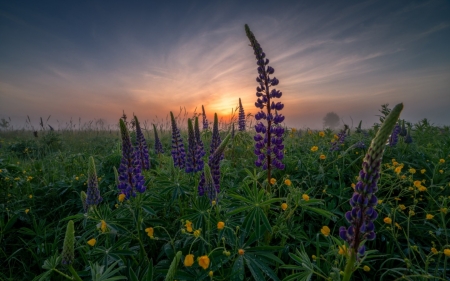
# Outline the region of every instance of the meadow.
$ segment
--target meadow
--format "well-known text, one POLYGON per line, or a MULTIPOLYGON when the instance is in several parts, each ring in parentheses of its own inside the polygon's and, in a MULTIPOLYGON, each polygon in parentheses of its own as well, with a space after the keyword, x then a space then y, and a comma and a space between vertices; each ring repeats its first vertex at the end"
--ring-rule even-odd
POLYGON ((239 105, 239 116, 226 120, 206 120, 203 113, 172 115, 169 121, 142 127, 137 117, 120 117, 119 126, 107 130, 102 126, 68 127, 54 130, 42 122, 39 130, 0 130, 0 280, 350 280, 450 280, 450 171, 450 127, 434 126, 426 118, 415 124, 399 118, 403 105, 380 107, 380 122, 368 128, 343 126, 337 130, 319 130, 288 128, 283 125, 284 116, 279 113, 285 105, 269 101, 281 97, 281 92, 268 89, 280 81, 269 76, 274 73, 248 26, 246 31, 256 55, 259 75, 256 107, 262 109, 256 115, 246 114, 239 105))

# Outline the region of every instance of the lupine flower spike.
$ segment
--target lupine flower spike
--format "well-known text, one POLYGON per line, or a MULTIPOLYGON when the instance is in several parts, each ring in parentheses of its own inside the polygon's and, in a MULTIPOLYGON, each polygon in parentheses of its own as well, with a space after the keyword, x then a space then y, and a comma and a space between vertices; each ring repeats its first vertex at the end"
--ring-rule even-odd
POLYGON ((195 135, 196 143, 199 148, 197 149, 199 149, 201 153, 201 157, 203 157, 206 153, 204 149, 204 145, 201 139, 201 137, 200 133, 198 117, 195 117, 194 131, 195 135))
POLYGON ((186 164, 185 172, 188 173, 194 173, 203 170, 203 165, 204 165, 202 157, 202 152, 201 147, 197 144, 197 140, 195 136, 194 130, 191 119, 188 119, 188 148, 186 164))
POLYGON ((121 193, 125 194, 127 199, 131 196, 136 196, 136 191, 142 193, 147 189, 144 185, 144 178, 141 173, 141 169, 140 160, 137 153, 137 150, 132 147, 131 141, 128 130, 123 120, 121 118, 120 123, 120 128, 122 140, 122 157, 120 166, 118 171, 119 175, 119 181, 118 188, 121 193))
POLYGON ((399 135, 401 131, 401 129, 400 125, 396 124, 392 131, 392 132, 389 138, 389 146, 393 147, 394 146, 398 143, 399 135))
POLYGON ((80 193, 80 197, 82 204, 84 212, 87 212, 88 208, 88 207, 86 203, 87 195, 85 191, 81 191, 80 193))
POLYGON ((146 141, 141 129, 140 124, 137 117, 135 116, 134 115, 135 120, 136 140, 136 146, 138 155, 140 160, 141 168, 141 169, 148 170, 150 169, 149 153, 146 141))
MULTIPOLYGON (((208 167, 209 165, 215 189, 218 194, 220 191, 220 160, 222 159, 225 148, 231 137, 231 135, 229 132, 222 142, 213 154, 209 156, 208 167)), ((205 172, 204 170, 199 181, 198 190, 199 196, 203 196, 207 188, 205 185, 206 183, 205 172)))
POLYGON ((88 185, 85 204, 86 204, 86 210, 87 210, 92 206, 97 206, 103 200, 100 194, 100 191, 98 187, 98 181, 95 167, 95 163, 93 157, 91 156, 89 157, 88 170, 88 185))
POLYGON ((154 151, 155 149, 155 154, 163 154, 164 152, 162 144, 159 138, 157 130, 155 124, 153 124, 155 140, 154 151))
POLYGON ((205 182, 203 188, 204 188, 204 192, 208 197, 210 201, 211 205, 213 201, 218 202, 218 192, 215 186, 213 178, 211 174, 211 172, 210 168, 208 164, 205 164, 204 169, 204 176, 205 182))
POLYGON ((171 151, 174 164, 174 166, 184 170, 185 166, 185 156, 186 158, 185 150, 182 138, 181 137, 180 132, 177 126, 174 116, 172 112, 170 112, 171 117, 172 129, 172 151, 171 151))
MULTIPOLYGON (((212 134, 212 138, 210 146, 210 154, 211 156, 214 152, 219 146, 221 142, 221 140, 218 127, 218 117, 216 112, 214 115, 213 131, 212 134)), ((223 156, 220 158, 223 159, 223 156)))
POLYGON ((238 120, 239 127, 239 131, 245 131, 246 122, 245 121, 245 115, 241 100, 239 97, 239 122, 238 120))
POLYGON ((375 239, 375 227, 373 221, 377 218, 378 214, 375 208, 378 202, 378 200, 375 194, 378 190, 377 182, 380 176, 380 170, 385 144, 397 121, 403 108, 403 104, 397 104, 386 118, 373 140, 363 161, 362 169, 359 174, 359 180, 354 189, 354 192, 349 202, 353 209, 345 214, 345 217, 351 225, 347 228, 342 226, 339 231, 339 236, 349 244, 348 257, 343 279, 345 281, 349 281, 353 271, 355 261, 365 254, 366 248, 364 244, 366 241, 375 239))
POLYGON ((406 137, 405 135, 404 142, 408 144, 409 144, 413 142, 413 140, 411 136, 411 132, 410 129, 412 128, 408 127, 406 137))
POLYGON ((284 147, 282 137, 284 133, 284 129, 280 124, 284 121, 285 117, 279 113, 285 106, 280 102, 275 103, 273 99, 282 97, 282 92, 275 89, 270 90, 270 87, 278 85, 279 81, 276 77, 270 77, 274 72, 274 67, 268 66, 269 61, 255 37, 246 24, 245 26, 246 34, 249 39, 255 55, 256 55, 258 76, 255 80, 260 84, 256 89, 257 102, 254 105, 262 111, 256 113, 255 118, 258 122, 255 127, 256 133, 254 139, 256 142, 254 152, 258 158, 255 162, 256 166, 261 167, 265 170, 268 170, 268 182, 270 182, 272 168, 283 170, 285 166, 281 161, 284 157, 284 147), (262 121, 266 119, 266 126, 262 121))
POLYGON ((66 232, 64 240, 63 248, 61 258, 62 256, 62 261, 60 262, 64 265, 71 265, 74 261, 74 245, 75 241, 74 222, 70 220, 67 225, 66 232))
POLYGON ((345 140, 348 135, 347 134, 348 129, 349 129, 348 125, 344 125, 344 129, 340 131, 338 135, 337 134, 337 139, 332 142, 331 146, 330 151, 338 151, 340 150, 340 146, 344 144, 345 140))
POLYGON ((202 106, 202 111, 203 115, 202 113, 203 119, 203 130, 207 130, 208 128, 208 119, 207 121, 205 110, 203 104, 202 106))

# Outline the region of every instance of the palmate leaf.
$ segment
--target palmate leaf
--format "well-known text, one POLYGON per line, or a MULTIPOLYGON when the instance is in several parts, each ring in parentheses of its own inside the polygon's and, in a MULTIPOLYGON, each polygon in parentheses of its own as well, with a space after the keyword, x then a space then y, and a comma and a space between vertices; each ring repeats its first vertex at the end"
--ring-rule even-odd
POLYGON ((108 281, 121 280, 125 280, 128 279, 124 276, 116 276, 117 274, 124 266, 119 266, 118 268, 114 269, 114 268, 118 263, 120 261, 116 261, 116 262, 112 264, 105 270, 105 266, 101 266, 97 263, 94 264, 90 263, 92 281, 108 281))
POLYGON ((309 281, 315 272, 322 273, 320 269, 311 261, 302 244, 300 250, 296 249, 296 254, 289 253, 289 255, 295 262, 300 265, 284 265, 280 267, 286 269, 297 270, 301 272, 295 273, 283 279, 283 281, 295 280, 302 281, 309 281))

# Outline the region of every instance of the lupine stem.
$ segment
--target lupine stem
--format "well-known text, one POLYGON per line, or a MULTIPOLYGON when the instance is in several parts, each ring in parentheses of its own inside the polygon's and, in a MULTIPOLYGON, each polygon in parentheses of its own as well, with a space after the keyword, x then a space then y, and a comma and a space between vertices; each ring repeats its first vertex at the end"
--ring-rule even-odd
POLYGON ((356 261, 356 255, 357 257, 356 250, 354 249, 350 249, 350 252, 344 272, 343 278, 342 281, 349 281, 352 275, 355 261, 356 261))

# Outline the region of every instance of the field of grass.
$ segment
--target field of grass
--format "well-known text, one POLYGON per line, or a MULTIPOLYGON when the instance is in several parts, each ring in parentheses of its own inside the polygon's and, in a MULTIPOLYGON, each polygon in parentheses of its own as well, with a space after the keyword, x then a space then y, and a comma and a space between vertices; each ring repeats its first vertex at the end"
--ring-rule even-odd
MULTIPOLYGON (((236 132, 225 148, 224 157, 220 162, 220 193, 213 203, 206 196, 199 196, 197 188, 201 172, 188 173, 174 166, 170 151, 172 134, 167 128, 158 131, 165 153, 155 155, 153 130, 144 130, 150 154, 151 168, 143 172, 146 191, 128 199, 119 196, 114 168, 119 169, 122 156, 122 143, 119 131, 39 131, 36 138, 31 131, 1 131, 0 139, 0 279, 5 280, 325 280, 342 280, 348 258, 348 243, 340 238, 339 227, 349 225, 344 214, 352 208, 349 203, 368 147, 377 130, 376 126, 358 133, 354 128, 336 150, 330 150, 336 141, 338 132, 288 129, 284 133, 284 170, 273 170, 269 183, 266 170, 254 166, 254 129, 236 132), (85 210, 79 193, 87 191, 89 159, 93 156, 102 202, 85 210), (70 220, 74 223, 73 249, 65 237, 70 220), (69 266, 62 264, 62 251, 75 253, 69 266), (366 146, 355 145, 362 141, 366 146)), ((424 120, 411 126, 412 143, 407 144, 401 136, 395 146, 386 145, 378 185, 375 227, 376 238, 365 243, 366 251, 352 266, 352 280, 450 280, 450 127, 437 127, 424 120)), ((212 136, 211 128, 201 132, 207 159, 212 136)), ((187 148, 187 131, 182 130, 181 135, 187 148)), ((220 130, 222 140, 228 132, 220 130)))

